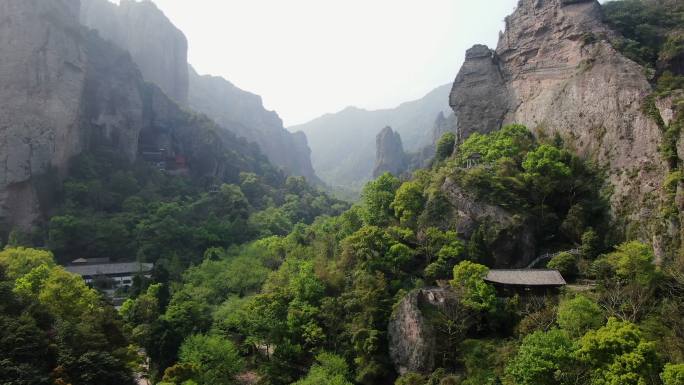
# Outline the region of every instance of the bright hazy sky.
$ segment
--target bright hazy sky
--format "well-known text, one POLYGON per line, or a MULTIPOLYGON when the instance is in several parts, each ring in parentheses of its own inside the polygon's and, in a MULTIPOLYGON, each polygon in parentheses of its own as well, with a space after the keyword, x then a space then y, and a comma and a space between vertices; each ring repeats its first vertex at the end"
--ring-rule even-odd
POLYGON ((419 98, 436 87, 453 81, 460 67, 466 49, 477 42, 495 46, 505 16, 513 10, 517 0, 153 0, 189 38, 189 61, 200 73, 223 76, 241 88, 261 95, 267 108, 277 111, 287 126, 305 122, 326 113, 337 112, 350 105, 368 109, 393 107, 403 102, 419 98))

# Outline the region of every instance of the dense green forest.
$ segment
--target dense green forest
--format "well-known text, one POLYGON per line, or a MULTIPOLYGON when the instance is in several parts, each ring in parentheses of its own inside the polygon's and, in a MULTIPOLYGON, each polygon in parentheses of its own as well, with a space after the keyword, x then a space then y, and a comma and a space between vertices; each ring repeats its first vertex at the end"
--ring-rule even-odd
MULTIPOLYGON (((150 375, 162 384, 232 384, 249 377, 262 384, 392 384, 514 384, 682 384, 684 352, 684 324, 680 315, 684 300, 684 276, 678 261, 670 261, 656 268, 651 247, 635 241, 614 245, 605 218, 606 202, 599 171, 565 149, 559 137, 537 141, 524 126, 512 125, 489 135, 476 134, 460 145, 456 157, 438 155, 432 169, 417 171, 412 179, 403 182, 387 173, 365 187, 361 201, 340 215, 306 215, 316 204, 298 201, 257 210, 239 186, 225 185, 212 194, 198 194, 197 198, 144 204, 142 190, 109 198, 111 211, 94 206, 104 201, 66 195, 64 210, 50 222, 50 243, 58 255, 68 256, 70 241, 59 222, 70 215, 83 221, 115 223, 125 217, 135 223, 136 243, 129 245, 139 257, 162 262, 151 283, 141 280, 117 317, 98 294, 54 264, 51 253, 10 245, 0 256, 3 273, 3 358, 10 383, 39 383, 49 377, 57 383, 88 384, 92 377, 104 384, 122 383, 133 372, 139 372, 142 359, 136 347, 142 347, 151 360, 150 375), (500 237, 494 225, 478 229, 470 239, 462 239, 450 225, 449 197, 441 189, 446 180, 452 180, 476 199, 505 209, 521 223, 534 223, 533 231, 541 249, 563 250, 579 244, 580 255, 560 254, 548 263, 578 285, 559 295, 526 302, 517 297, 501 298, 482 280, 493 257, 491 242, 500 237), (431 375, 408 373, 398 377, 388 355, 387 332, 394 306, 411 290, 435 285, 439 281, 447 282, 458 297, 457 312, 430 315, 440 328, 438 369, 431 375), (144 236, 150 223, 164 223, 170 234, 207 234, 213 215, 228 228, 237 220, 247 230, 260 213, 278 210, 285 225, 272 233, 248 235, 257 241, 229 238, 183 237, 196 240, 174 245, 157 226, 157 236, 144 236), (193 222, 193 213, 211 198, 211 214, 193 222), (466 169, 465 161, 476 151, 483 157, 479 165, 466 169), (175 279, 174 274, 185 264, 192 266, 175 279), (168 262, 149 251, 169 256, 168 262), (173 214, 159 219, 160 211, 173 214), (225 216, 238 211, 242 216, 225 216)), ((192 189, 180 179, 161 177, 167 183, 154 192, 192 189)), ((285 191, 306 186, 291 179, 282 186, 285 191)), ((453 138, 446 136, 439 147, 454 148, 453 138)), ((72 185, 89 183, 87 178, 74 179, 72 185)))
MULTIPOLYGON (((135 383, 135 376, 144 375, 159 385, 394 385, 684 385, 684 258, 680 252, 658 262, 652 245, 628 237, 609 212, 610 193, 603 169, 579 157, 557 136, 533 135, 525 126, 513 124, 486 135, 476 133, 459 144, 454 134, 445 134, 438 143, 432 165, 404 180, 387 173, 365 185, 360 201, 352 205, 335 199, 296 177, 288 177, 268 166, 226 181, 169 175, 142 161, 132 164, 109 152, 91 152, 76 158, 46 224, 31 235, 13 231, 0 255, 0 384, 110 385, 135 383), (401 302, 418 290, 439 287, 454 295, 448 309, 427 306, 420 309, 436 335, 434 367, 428 373, 400 372, 391 360, 389 331, 401 302), (137 277, 118 313, 105 296, 59 266, 81 257, 156 263, 150 279, 137 277), (501 296, 484 278, 492 266, 523 267, 543 253, 556 253, 538 266, 560 270, 569 284, 557 293, 544 296, 501 296), (474 221, 466 236, 456 225, 463 207, 496 214, 498 221, 474 221)), ((624 36, 614 43, 618 49, 645 67, 659 95, 667 94, 684 87, 673 62, 684 53, 684 9, 680 2, 624 0, 604 5, 607 22, 624 36)), ((674 159, 669 179, 682 180, 679 163, 674 159)), ((661 156, 671 161, 673 149, 666 141, 661 156)), ((670 129, 680 130, 681 116, 670 129)), ((668 129, 666 137, 680 134, 668 129)), ((672 214, 664 207, 661 217, 672 214)))

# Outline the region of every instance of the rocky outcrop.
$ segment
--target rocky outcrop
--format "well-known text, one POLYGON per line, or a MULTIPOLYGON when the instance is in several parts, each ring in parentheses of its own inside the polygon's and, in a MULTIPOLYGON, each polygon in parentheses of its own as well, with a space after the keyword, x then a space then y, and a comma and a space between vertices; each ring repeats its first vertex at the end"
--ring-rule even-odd
POLYGON ((453 291, 443 288, 413 290, 396 306, 389 323, 388 333, 390 357, 398 373, 403 374, 409 372, 430 374, 435 368, 435 359, 438 334, 429 317, 424 313, 425 309, 429 308, 449 314, 451 310, 458 307, 458 298, 453 291))
POLYGON ((189 82, 187 66, 187 54, 188 44, 185 35, 171 23, 165 15, 150 1, 121 0, 118 5, 106 0, 81 0, 81 8, 80 17, 82 24, 98 31, 103 38, 112 42, 129 52, 146 80, 157 85, 172 99, 182 104, 187 104, 189 82))
POLYGON ((465 239, 470 239, 475 231, 479 231, 490 258, 479 262, 494 268, 523 268, 536 258, 536 242, 534 228, 531 223, 518 215, 513 214, 498 206, 491 205, 483 202, 464 190, 452 178, 447 178, 442 186, 442 190, 452 207, 451 218, 450 222, 456 224, 456 231, 465 239))
POLYGON ((175 101, 207 115, 221 126, 239 136, 257 144, 273 164, 279 166, 289 174, 303 176, 313 183, 322 183, 316 176, 311 163, 310 150, 303 135, 294 135, 284 129, 282 121, 275 112, 265 110, 260 96, 242 90, 220 77, 198 75, 187 63, 187 40, 183 33, 150 1, 122 0, 118 6, 107 0, 83 0, 81 11, 81 20, 83 24, 98 31, 101 36, 128 51, 140 69, 146 81, 156 84, 175 101))
POLYGON ((398 177, 407 170, 407 157, 405 153, 400 135, 393 131, 391 127, 386 127, 377 135, 376 142, 376 149, 377 159, 373 174, 374 178, 388 172, 398 177))
POLYGON ((429 145, 434 147, 444 134, 450 132, 456 134, 458 131, 458 119, 454 113, 451 113, 446 117, 443 112, 440 112, 437 118, 436 118, 432 132, 432 143, 429 145))
POLYGON ((359 190, 372 176, 377 157, 376 150, 376 138, 384 126, 390 126, 401 136, 405 152, 417 152, 432 143, 432 129, 435 118, 441 111, 449 111, 448 96, 452 85, 444 85, 432 91, 420 99, 402 104, 396 108, 371 111, 353 107, 349 107, 337 113, 325 115, 305 124, 288 128, 293 131, 303 131, 309 140, 309 144, 312 150, 312 162, 317 173, 328 185, 359 190))
POLYGON ((496 50, 487 52, 483 46, 474 46, 452 90, 451 104, 458 118, 459 139, 464 140, 471 132, 487 132, 498 129, 504 123, 523 123, 538 135, 547 136, 557 133, 583 157, 595 161, 607 170, 614 191, 611 200, 614 215, 630 222, 639 222, 640 236, 647 239, 656 231, 652 221, 657 215, 657 194, 667 169, 657 150, 662 140, 660 130, 654 119, 642 113, 643 99, 653 91, 642 68, 616 51, 609 42, 612 32, 603 24, 600 4, 593 0, 521 0, 515 12, 506 19, 506 30, 502 33, 496 50), (493 97, 492 107, 485 107, 482 101, 474 99, 477 95, 493 97))
POLYGON ((68 160, 83 149, 84 143, 79 127, 80 102, 85 80, 87 63, 82 45, 74 36, 79 34, 78 13, 78 0, 5 0, 0 3, 0 102, 0 220, 26 226, 39 214, 38 197, 34 184, 36 175, 64 175, 68 167, 68 160))
POLYGON ((129 54, 78 23, 78 1, 7 0, 0 3, 0 91, 0 231, 15 228, 27 229, 50 208, 50 199, 60 187, 60 182, 68 174, 71 158, 84 151, 112 151, 123 155, 131 161, 138 158, 142 148, 164 149, 185 159, 186 172, 189 176, 208 183, 219 181, 237 182, 241 171, 273 174, 268 162, 256 146, 219 127, 207 118, 186 112, 154 85, 145 82, 129 54))
POLYGON ((306 177, 310 182, 317 184, 321 183, 314 171, 311 161, 311 151, 308 146, 306 136, 302 133, 291 133, 284 128, 282 121, 276 112, 265 110, 261 97, 238 88, 228 81, 220 77, 198 75, 195 70, 190 67, 190 81, 189 106, 195 110, 204 113, 223 127, 248 140, 257 143, 272 163, 282 168, 289 174, 306 177))
POLYGON ((464 139, 475 132, 488 133, 499 128, 509 108, 509 97, 499 65, 497 54, 484 45, 476 45, 467 51, 465 61, 455 80, 450 97, 450 104, 458 117, 458 133, 464 139))
POLYGON ((395 133, 388 127, 379 133, 376 139, 376 162, 374 170, 373 177, 376 178, 384 172, 389 172, 398 176, 420 169, 430 167, 434 159, 436 150, 436 145, 442 135, 448 132, 456 133, 458 120, 453 112, 446 117, 441 110, 436 118, 431 133, 432 141, 417 152, 406 153, 403 149, 403 145, 399 133, 395 133))

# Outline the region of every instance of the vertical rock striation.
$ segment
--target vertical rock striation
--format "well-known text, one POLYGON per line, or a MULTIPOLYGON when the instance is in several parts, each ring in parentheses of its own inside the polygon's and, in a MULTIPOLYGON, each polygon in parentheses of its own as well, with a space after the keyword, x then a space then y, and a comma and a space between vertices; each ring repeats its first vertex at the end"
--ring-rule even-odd
POLYGON ((600 4, 594 0, 521 0, 515 12, 506 19, 506 29, 501 35, 495 52, 478 45, 469 51, 467 60, 457 78, 451 94, 451 105, 459 119, 458 124, 459 137, 461 141, 474 132, 490 132, 507 123, 523 123, 541 137, 558 134, 583 157, 593 160, 606 169, 614 191, 611 203, 615 216, 643 224, 639 235, 646 240, 656 231, 653 218, 657 216, 657 194, 667 169, 658 152, 662 137, 656 121, 642 112, 643 100, 653 91, 641 67, 618 52, 608 42, 613 33, 603 24, 600 4))
POLYGON ((466 52, 465 61, 455 80, 450 97, 450 104, 458 117, 459 134, 463 139, 475 132, 488 133, 499 128, 508 109, 508 94, 495 52, 483 45, 476 45, 466 52))
POLYGON ((106 0, 82 0, 80 16, 82 24, 98 31, 103 38, 112 42, 129 52, 146 80, 159 86, 172 99, 183 105, 187 104, 189 82, 187 66, 187 56, 188 44, 185 35, 169 21, 167 17, 150 1, 121 0, 119 6, 106 0))
POLYGON ((0 220, 26 226, 39 214, 38 197, 35 184, 37 175, 55 174, 62 175, 66 173, 69 159, 83 149, 83 140, 79 127, 80 102, 86 75, 86 59, 79 36, 80 27, 78 21, 79 0, 5 0, 0 3, 0 80, 0 220))
POLYGON ((109 151, 123 154, 130 162, 137 159, 141 147, 164 148, 170 153, 187 160, 187 169, 183 171, 196 180, 211 183, 218 181, 237 182, 241 171, 277 175, 257 147, 221 128, 206 117, 188 113, 156 86, 145 81, 128 53, 79 24, 79 0, 8 0, 0 2, 0 145, 0 228, 3 232, 12 228, 28 229, 46 213, 62 179, 67 176, 72 158, 85 151, 109 151))

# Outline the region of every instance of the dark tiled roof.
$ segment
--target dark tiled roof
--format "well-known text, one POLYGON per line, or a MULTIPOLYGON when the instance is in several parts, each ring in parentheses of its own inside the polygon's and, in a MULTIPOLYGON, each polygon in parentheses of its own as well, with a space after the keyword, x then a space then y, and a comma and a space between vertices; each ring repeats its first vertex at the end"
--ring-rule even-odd
POLYGON ((522 286, 562 286, 566 285, 566 282, 558 270, 539 269, 525 269, 523 270, 490 270, 488 274, 485 278, 485 281, 498 284, 522 286))
POLYGON ((88 259, 84 258, 80 258, 73 261, 72 260, 72 264, 89 264, 93 265, 98 264, 106 264, 111 263, 111 262, 110 258, 90 258, 88 259))
POLYGON ((85 265, 74 265, 66 266, 65 269, 71 273, 83 276, 112 275, 146 273, 150 272, 154 265, 150 263, 128 262, 124 263, 91 264, 85 265))

